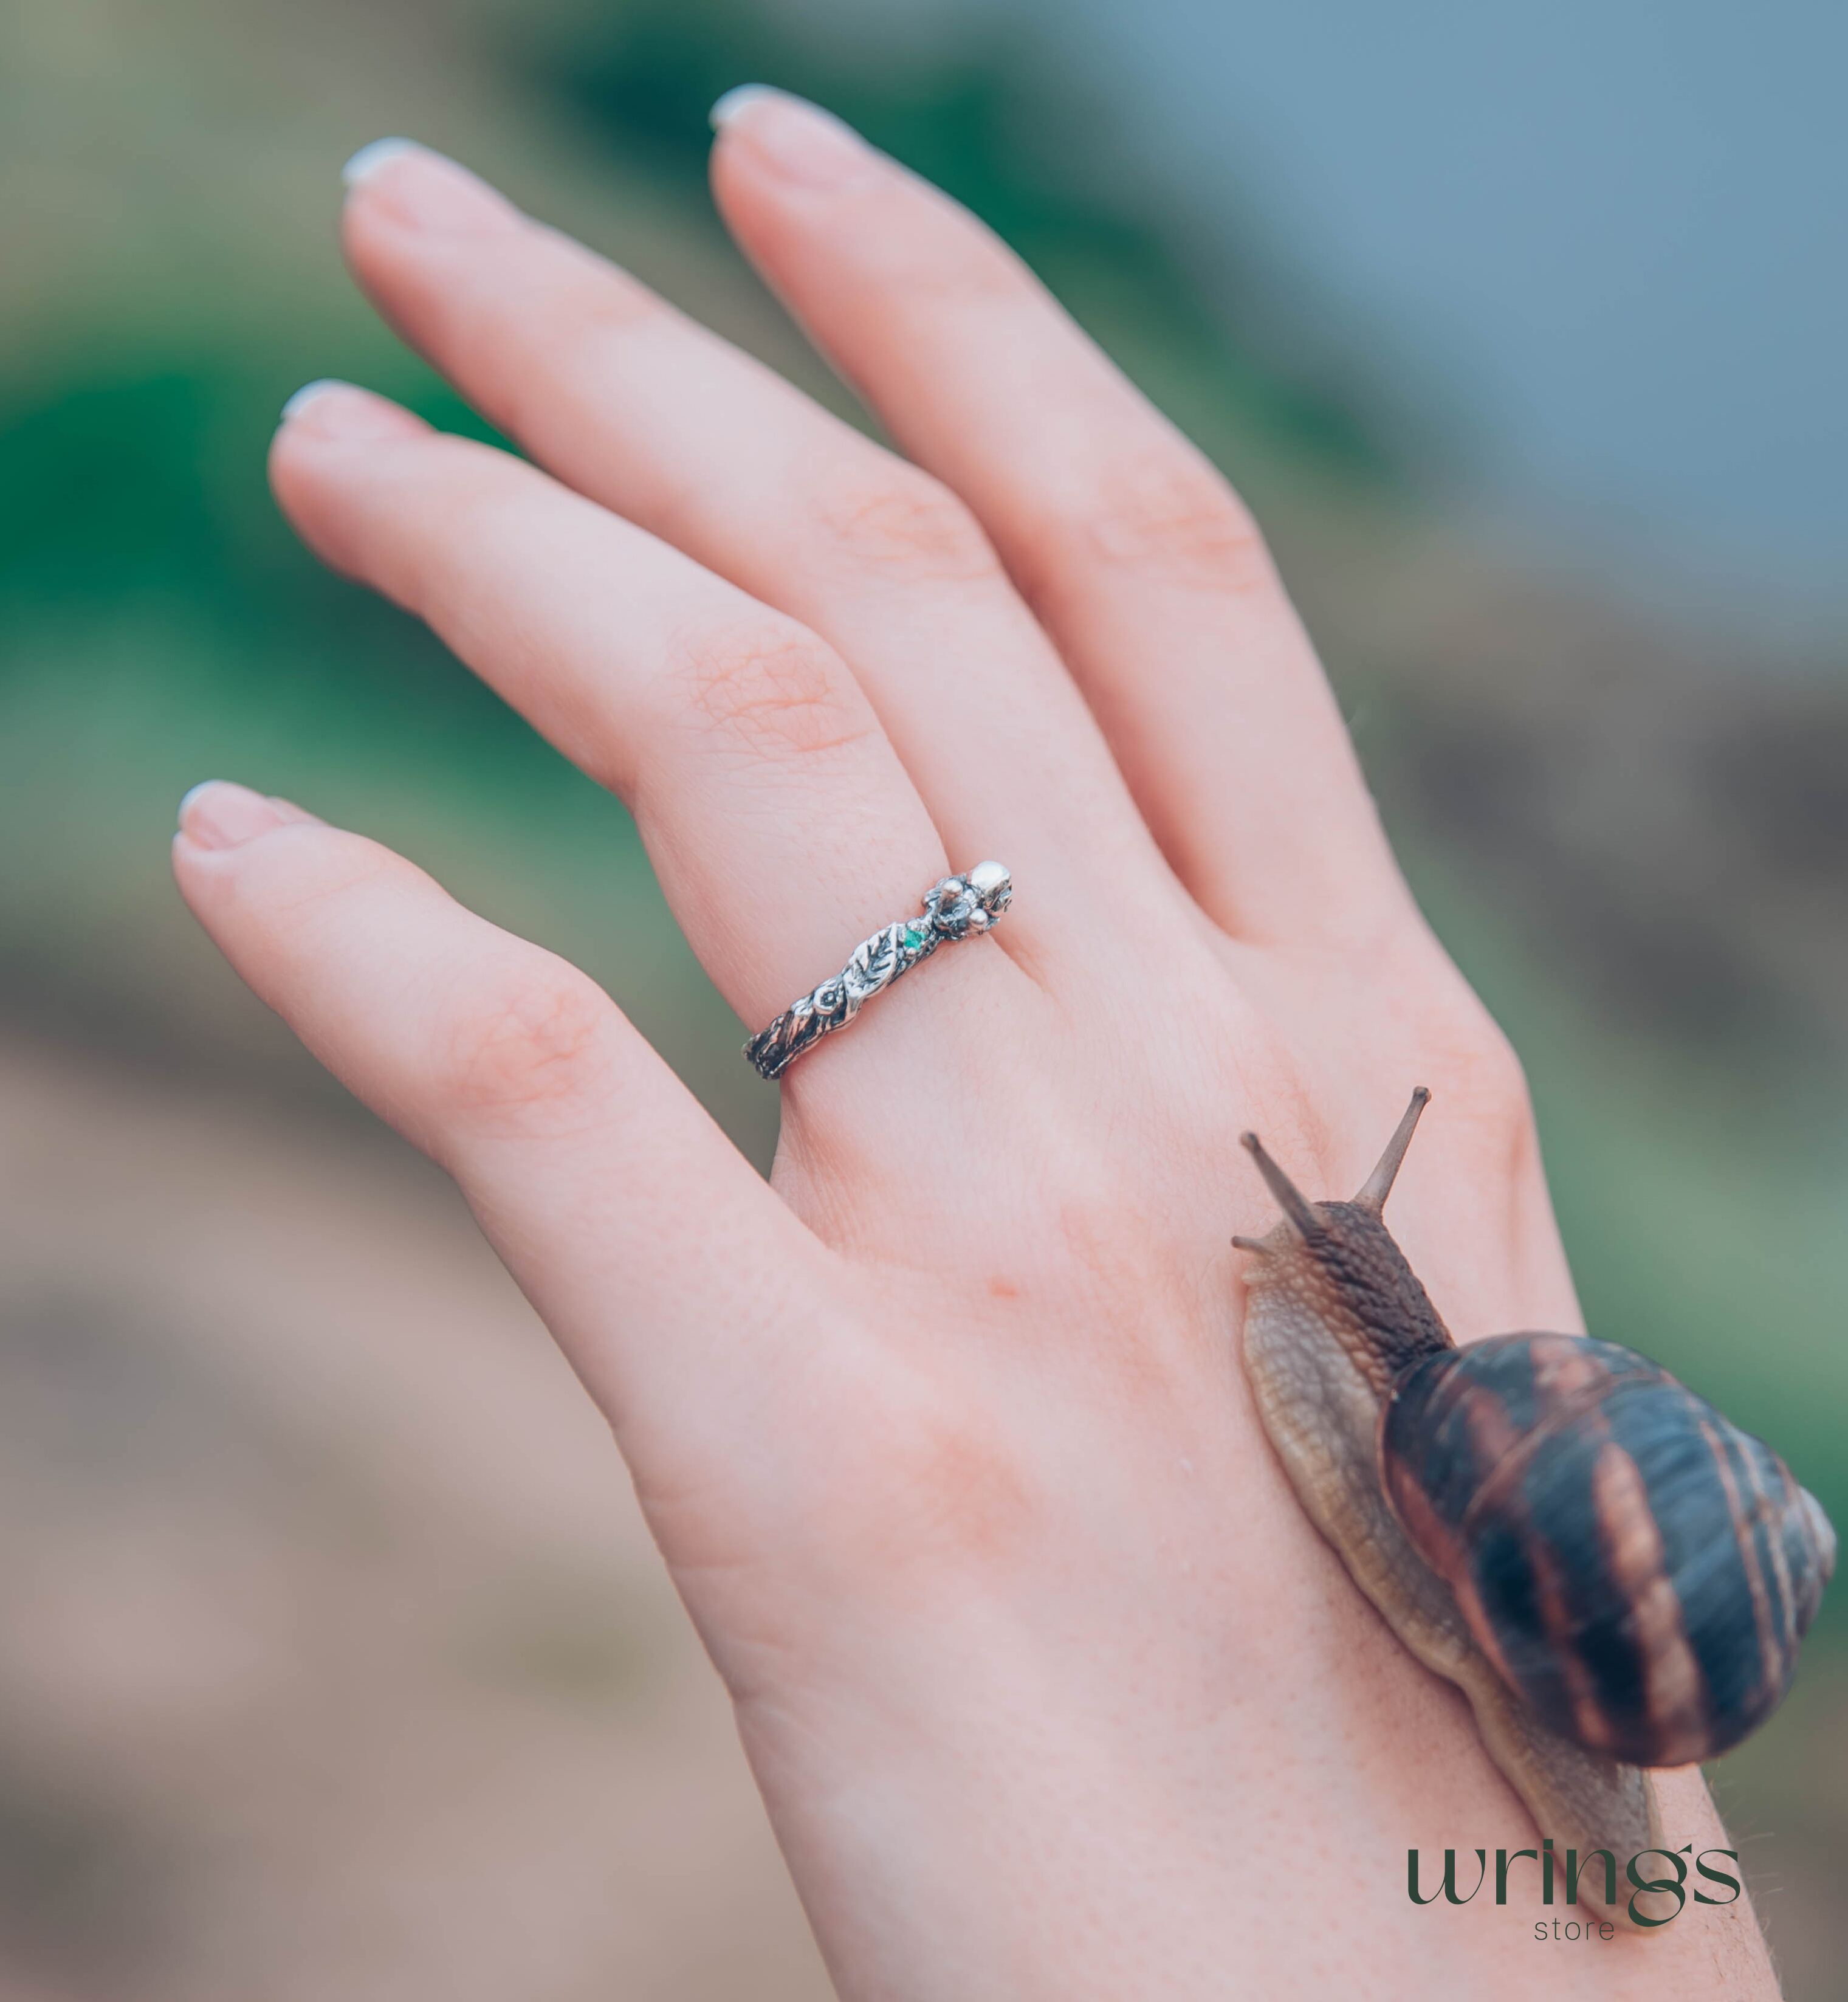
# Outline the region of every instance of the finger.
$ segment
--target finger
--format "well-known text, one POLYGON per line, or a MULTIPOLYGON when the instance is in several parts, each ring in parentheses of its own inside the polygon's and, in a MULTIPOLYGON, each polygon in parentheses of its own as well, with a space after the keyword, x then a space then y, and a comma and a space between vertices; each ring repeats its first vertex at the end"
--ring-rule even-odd
POLYGON ((737 239, 828 355, 866 397, 902 448, 968 501, 1050 633, 1097 715, 1148 825, 1198 901, 1229 929, 1260 937, 1376 919, 1383 899, 1403 897, 1334 703, 1252 523, 1217 473, 1124 380, 1013 256, 963 209, 863 143, 830 116, 777 92, 748 92, 724 120, 713 166, 717 198, 737 239))
MULTIPOLYGON (((286 512, 316 551, 419 615, 568 755, 629 804, 675 914, 720 989, 753 1029, 839 967, 859 940, 907 913, 947 866, 936 832, 851 674, 815 636, 509 455, 432 431, 396 406, 344 385, 326 385, 286 421, 273 448, 273 479, 286 512)), ((954 1025, 941 1008, 919 1010, 910 983, 880 1003, 888 1059, 913 1022, 930 1047, 903 1050, 905 1060, 939 1062, 954 1025)), ((791 1076, 859 1074, 862 1058, 809 1059, 791 1076)), ((955 958, 995 961, 978 945, 955 958)))
POLYGON ((389 318, 474 403, 566 483, 669 540, 714 571, 822 634, 852 665, 954 854, 1001 854, 1035 892, 1016 942, 1042 924, 1055 930, 1128 850, 1145 873, 1155 859, 1105 745, 1044 634, 1021 604, 968 511, 935 481, 874 444, 599 258, 532 221, 453 163, 412 148, 362 166, 343 218, 345 248, 357 275, 389 318))
POLYGON ((173 850, 175 874, 185 899, 237 971, 356 1094, 455 1174, 492 1239, 623 1436, 626 1450, 644 1452, 662 1428, 721 1422, 729 1385, 791 1365, 779 1348, 790 1333, 769 1310, 792 1271, 818 1275, 827 1255, 746 1163, 601 990, 573 967, 464 911, 414 867, 387 850, 239 786, 211 783, 187 796, 173 850))

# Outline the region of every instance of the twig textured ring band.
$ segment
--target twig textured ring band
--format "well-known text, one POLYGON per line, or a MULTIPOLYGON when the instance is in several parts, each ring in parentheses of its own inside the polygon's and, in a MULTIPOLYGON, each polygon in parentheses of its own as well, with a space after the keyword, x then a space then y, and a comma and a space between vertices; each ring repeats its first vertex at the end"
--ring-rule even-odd
POLYGON ((942 878, 923 898, 922 917, 891 924, 859 945, 842 971, 794 1003, 745 1045, 744 1055, 764 1078, 774 1080, 800 1055, 826 1035, 851 1024, 865 1001, 887 988, 946 943, 985 933, 997 923, 1012 901, 1013 887, 1008 870, 999 863, 987 860, 961 876, 942 878))

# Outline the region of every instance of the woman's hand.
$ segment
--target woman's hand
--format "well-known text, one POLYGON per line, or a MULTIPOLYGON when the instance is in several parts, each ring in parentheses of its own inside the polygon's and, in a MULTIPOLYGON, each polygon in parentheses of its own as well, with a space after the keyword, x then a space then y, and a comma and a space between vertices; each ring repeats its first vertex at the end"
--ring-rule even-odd
MULTIPOLYGON (((719 203, 742 246, 908 456, 884 452, 616 271, 431 154, 374 148, 347 204, 347 254, 382 312, 537 464, 431 431, 406 412, 344 386, 298 399, 273 454, 281 504, 324 558, 408 606, 633 811, 668 898, 708 971, 750 1028, 761 1026, 951 869, 1003 860, 1018 895, 993 937, 948 950, 789 1072, 776 1169, 766 1188, 598 989, 570 966, 472 916, 396 855, 235 786, 192 795, 175 850, 183 893, 238 970, 354 1090, 448 1168, 612 1424, 677 1584, 734 1696, 748 1753, 832 1972, 847 1995, 915 1997, 1559 1993, 1563 1976, 1522 1906, 1416 1908, 1404 1896, 1405 1850, 1532 1846, 1532 1824, 1482 1753, 1463 1704, 1393 1639, 1299 1511, 1257 1425, 1237 1363, 1241 1260, 1228 1240, 1273 1221, 1238 1134, 1254 1126, 1312 1194, 1351 1191, 1419 1081, 1435 1100, 1393 1202, 1394 1230, 1459 1333, 1578 1324, 1518 1065, 1421 921, 1388 853, 1327 687, 1240 504, 982 228, 824 114, 769 92, 729 99, 713 164, 719 203)), ((1660 1936, 1575 1949, 1574 1993, 1773 1993, 1749 1911, 1693 1907, 1660 1936)), ((1670 1843, 1721 1840, 1696 1774, 1664 1788, 1670 1843)))

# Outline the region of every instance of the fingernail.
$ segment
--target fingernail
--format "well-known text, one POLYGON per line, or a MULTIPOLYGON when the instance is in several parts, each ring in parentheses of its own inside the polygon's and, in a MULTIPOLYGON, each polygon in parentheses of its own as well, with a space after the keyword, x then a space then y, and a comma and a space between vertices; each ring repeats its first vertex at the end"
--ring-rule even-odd
POLYGON ((288 398, 281 409, 281 422, 283 426, 302 425, 319 435, 341 439, 401 437, 416 427, 417 420, 395 404, 338 378, 320 378, 304 385, 288 398))
POLYGON ((870 170, 877 157, 862 138, 834 114, 786 92, 761 84, 744 84, 727 92, 717 100, 709 115, 714 131, 745 141, 766 166, 794 182, 815 187, 837 187, 870 170))
POLYGON ((745 108, 763 99, 789 95, 778 91, 772 86, 748 82, 726 90, 713 105, 709 113, 709 122, 714 132, 722 131, 745 108))
POLYGON ((338 378, 317 378, 302 386, 288 398, 281 409, 281 420, 285 424, 298 417, 312 403, 325 395, 350 386, 338 378))
POLYGON ((342 180, 350 193, 365 189, 369 197, 405 224, 437 231, 478 235, 515 227, 519 212, 493 189, 456 162, 411 140, 395 138, 377 140, 357 151, 342 169, 342 180))
POLYGON ((214 850, 232 848, 288 823, 289 816, 281 804, 231 781, 207 780, 192 787, 181 800, 178 817, 179 831, 197 846, 214 850))
POLYGON ((370 142, 354 152, 341 169, 341 180, 349 188, 357 186, 393 159, 420 149, 415 141, 400 137, 385 137, 370 142))

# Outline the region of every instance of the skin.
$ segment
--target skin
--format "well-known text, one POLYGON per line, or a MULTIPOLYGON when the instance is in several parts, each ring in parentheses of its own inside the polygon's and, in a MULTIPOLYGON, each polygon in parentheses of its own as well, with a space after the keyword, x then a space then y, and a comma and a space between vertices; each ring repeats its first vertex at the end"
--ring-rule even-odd
MULTIPOLYGON (((190 798, 174 857, 184 895, 239 971, 358 1094, 448 1169, 610 1421, 682 1596, 735 1701, 741 1738, 835 1979, 847 1997, 1559 1995, 1519 1861, 1508 1906, 1415 1907, 1405 1897, 1405 1850, 1535 1846, 1532 1822, 1484 1753, 1461 1700, 1399 1646, 1301 1513, 1264 1438, 1237 1362, 1246 1233, 1275 1217, 1237 1136, 1252 1126, 1311 1195, 1351 1191, 1418 1080, 1436 1096, 1393 1198, 1395 1233, 1456 1334, 1579 1324, 1517 1062, 1421 922, 1392 860, 1314 656, 1240 501, 973 220, 821 113, 767 93, 734 108, 713 150, 717 199, 738 242, 894 439, 888 453, 449 162, 412 151, 373 166, 346 204, 346 253, 378 309, 535 462, 447 437, 361 391, 330 389, 299 407, 274 445, 275 492, 314 550, 408 607, 633 810, 679 922, 744 1023, 758 1027, 950 868, 1001 858, 1018 895, 992 938, 951 948, 792 1069, 768 1187, 587 978, 462 909, 407 861, 287 804, 222 784, 190 798)), ((1574 1955, 1574 1994, 1763 1997, 1776 1986, 1744 1903, 1574 1955)), ((1724 1843, 1696 1773, 1664 1781, 1670 1842, 1724 1843)))

